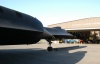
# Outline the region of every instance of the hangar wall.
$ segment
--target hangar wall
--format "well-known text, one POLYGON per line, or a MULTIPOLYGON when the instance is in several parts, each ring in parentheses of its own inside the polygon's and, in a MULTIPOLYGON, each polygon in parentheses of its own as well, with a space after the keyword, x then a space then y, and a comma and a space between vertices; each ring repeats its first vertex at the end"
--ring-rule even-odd
POLYGON ((60 23, 49 25, 47 26, 50 27, 55 27, 59 26, 63 29, 70 30, 74 30, 81 29, 79 30, 84 29, 100 29, 100 17, 93 17, 89 18, 82 19, 71 21, 60 23))

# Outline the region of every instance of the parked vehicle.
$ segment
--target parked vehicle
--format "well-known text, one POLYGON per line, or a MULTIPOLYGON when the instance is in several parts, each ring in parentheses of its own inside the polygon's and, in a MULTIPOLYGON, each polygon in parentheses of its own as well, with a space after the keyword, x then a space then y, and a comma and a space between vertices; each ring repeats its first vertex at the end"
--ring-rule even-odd
POLYGON ((80 39, 66 39, 65 42, 68 43, 82 43, 84 41, 80 39))

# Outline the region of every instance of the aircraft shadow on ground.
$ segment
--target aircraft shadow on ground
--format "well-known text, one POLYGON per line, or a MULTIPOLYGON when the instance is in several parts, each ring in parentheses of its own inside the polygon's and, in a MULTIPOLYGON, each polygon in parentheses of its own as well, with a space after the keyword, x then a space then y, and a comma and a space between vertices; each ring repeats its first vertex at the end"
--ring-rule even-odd
POLYGON ((54 51, 60 51, 58 50, 62 51, 66 51, 65 50, 67 51, 77 49, 84 48, 88 46, 69 46, 71 47, 66 47, 54 48, 54 51))
POLYGON ((86 51, 78 51, 73 53, 69 53, 69 52, 65 50, 72 50, 87 47, 85 46, 78 46, 80 47, 75 47, 61 48, 57 48, 55 52, 55 48, 54 51, 50 52, 46 51, 47 50, 35 49, 16 49, 4 50, 0 50, 0 64, 56 64, 54 63, 61 64, 75 64, 81 60, 85 55, 86 51))

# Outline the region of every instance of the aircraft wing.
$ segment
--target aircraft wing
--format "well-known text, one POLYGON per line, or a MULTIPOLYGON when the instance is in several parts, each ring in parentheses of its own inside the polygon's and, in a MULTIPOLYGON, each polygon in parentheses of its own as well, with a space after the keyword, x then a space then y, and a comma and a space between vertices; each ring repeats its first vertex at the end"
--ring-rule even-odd
POLYGON ((31 44, 36 43, 40 40, 40 36, 44 31, 44 29, 42 23, 37 19, 29 15, 16 11, 2 6, 0 6, 0 45, 6 45, 21 44, 31 44))
POLYGON ((45 27, 43 28, 47 31, 49 31, 47 32, 56 38, 66 38, 74 36, 63 29, 60 28, 62 27, 55 27, 51 28, 45 27))

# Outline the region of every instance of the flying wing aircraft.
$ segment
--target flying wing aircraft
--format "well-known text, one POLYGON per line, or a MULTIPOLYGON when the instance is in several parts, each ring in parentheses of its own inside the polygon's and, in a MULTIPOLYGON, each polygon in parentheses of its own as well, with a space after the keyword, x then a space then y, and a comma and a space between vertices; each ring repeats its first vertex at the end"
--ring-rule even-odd
POLYGON ((72 35, 68 33, 64 30, 58 27, 51 28, 45 27, 43 27, 42 23, 37 19, 33 17, 28 15, 14 10, 1 6, 0 7, 0 45, 13 45, 28 44, 33 44, 37 43, 40 39, 45 39, 49 42, 50 46, 49 48, 48 46, 48 50, 50 51, 52 50, 51 43, 52 43, 51 40, 65 38, 71 36, 72 36, 72 35))

